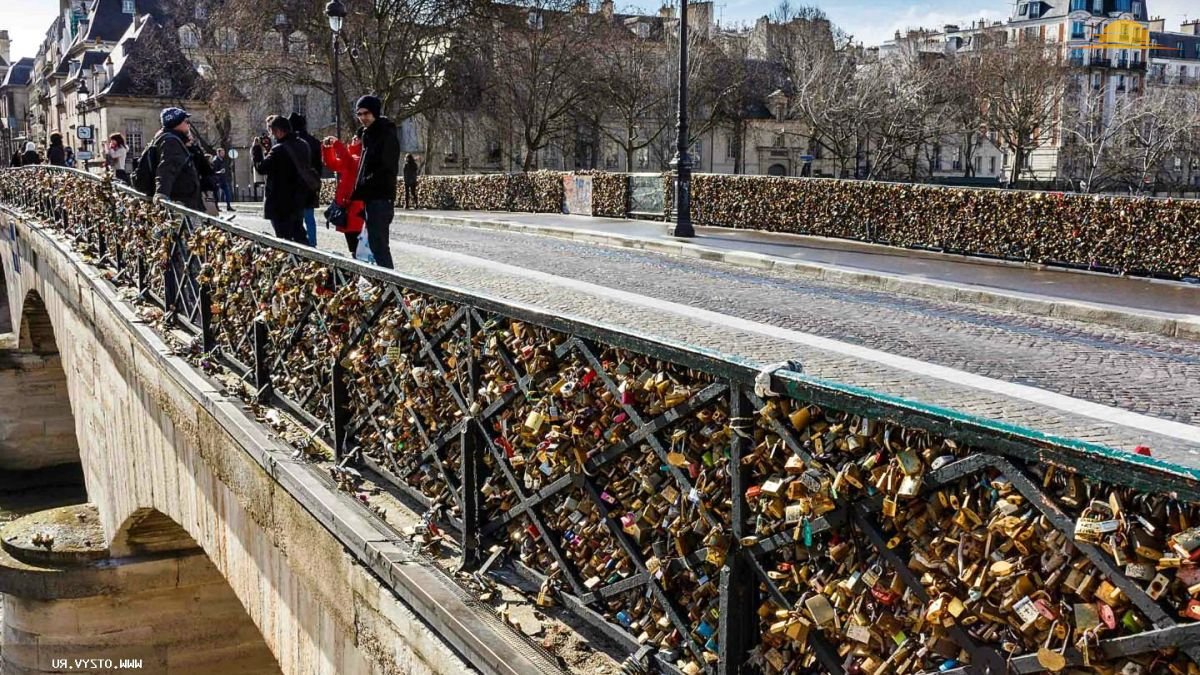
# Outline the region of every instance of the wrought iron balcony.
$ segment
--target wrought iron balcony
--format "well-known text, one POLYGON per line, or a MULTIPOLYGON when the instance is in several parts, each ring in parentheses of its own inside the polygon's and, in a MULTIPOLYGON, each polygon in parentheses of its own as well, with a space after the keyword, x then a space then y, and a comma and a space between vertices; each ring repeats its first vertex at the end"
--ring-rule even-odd
MULTIPOLYGON (((369 468, 429 510, 427 518, 460 544, 466 565, 476 565, 493 544, 509 550, 515 569, 575 614, 667 674, 761 671, 846 673, 851 651, 880 643, 881 658, 903 659, 915 671, 965 674, 959 659, 995 673, 1038 671, 1041 642, 1008 629, 1025 605, 1046 594, 1045 611, 1071 631, 1103 626, 1093 600, 1120 602, 1120 618, 1090 646, 1092 664, 1115 665, 1134 655, 1170 660, 1181 672, 1200 657, 1200 623, 1179 619, 1179 593, 1152 597, 1139 570, 1114 560, 1099 534, 1135 525, 1144 510, 1157 535, 1132 530, 1138 554, 1198 550, 1196 538, 1174 524, 1200 521, 1200 471, 811 377, 797 364, 761 370, 703 348, 670 343, 383 270, 270 237, 172 205, 154 205, 130 190, 81 172, 38 166, 0 172, 0 210, 51 229, 140 305, 160 334, 193 336, 180 350, 199 368, 240 379, 253 406, 273 406, 307 431, 291 442, 326 445, 337 461, 369 468), (979 597, 964 603, 953 594, 968 567, 979 597), (1024 595, 1003 610, 1008 589, 1022 586, 1024 595), (1019 651, 1001 656, 999 634, 1019 651), (1165 644, 1179 649, 1177 656, 1154 655, 1165 644), (1108 523, 1099 512, 1121 504, 1108 523)), ((1071 664, 1083 656, 1064 647, 1071 664)))

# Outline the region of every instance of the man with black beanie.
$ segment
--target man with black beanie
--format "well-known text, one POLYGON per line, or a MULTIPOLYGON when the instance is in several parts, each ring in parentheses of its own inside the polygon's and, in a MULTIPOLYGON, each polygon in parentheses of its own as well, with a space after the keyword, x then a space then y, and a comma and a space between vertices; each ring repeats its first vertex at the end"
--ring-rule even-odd
MULTIPOLYGON (((310 163, 317 176, 322 176, 323 166, 320 141, 308 133, 306 117, 294 111, 288 117, 294 136, 309 146, 311 158, 310 163)), ((319 193, 312 195, 304 211, 304 219, 309 246, 316 246, 317 226, 315 215, 315 210, 319 205, 319 193)))
POLYGON ((360 97, 356 104, 356 115, 362 126, 356 134, 362 144, 362 156, 356 183, 351 199, 364 201, 368 242, 378 265, 387 268, 393 268, 389 237, 389 230, 394 214, 401 151, 396 125, 389 119, 381 115, 382 107, 380 99, 371 95, 360 97))

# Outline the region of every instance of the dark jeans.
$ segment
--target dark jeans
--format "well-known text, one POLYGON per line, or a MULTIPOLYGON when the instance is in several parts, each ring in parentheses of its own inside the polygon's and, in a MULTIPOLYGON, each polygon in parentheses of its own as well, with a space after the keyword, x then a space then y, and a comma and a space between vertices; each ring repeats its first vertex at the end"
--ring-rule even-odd
POLYGON ((218 182, 218 189, 219 195, 223 197, 223 199, 226 203, 228 208, 232 210, 231 199, 232 194, 227 180, 222 180, 218 182))
POLYGON ((344 235, 349 252, 352 258, 356 254, 358 245, 359 233, 344 232, 344 235))
POLYGON ((417 184, 405 184, 405 190, 404 203, 406 209, 413 208, 419 208, 417 188, 417 184), (411 198, 411 208, 410 205, 410 196, 411 198))
POLYGON ((303 211, 298 211, 280 218, 271 219, 271 223, 276 237, 301 244, 308 245, 308 240, 303 218, 303 211))
POLYGON ((365 201, 366 228, 368 235, 368 243, 376 260, 378 266, 390 269, 394 268, 390 248, 389 229, 394 216, 394 203, 389 199, 365 201))

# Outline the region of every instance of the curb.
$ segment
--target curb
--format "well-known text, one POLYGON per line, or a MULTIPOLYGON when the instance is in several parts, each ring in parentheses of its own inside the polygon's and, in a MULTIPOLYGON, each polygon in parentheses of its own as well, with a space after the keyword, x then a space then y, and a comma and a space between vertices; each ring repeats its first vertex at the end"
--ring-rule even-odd
POLYGON ((889 273, 866 271, 743 251, 728 251, 685 242, 667 241, 636 236, 493 219, 425 215, 404 213, 397 218, 412 222, 534 234, 577 241, 630 248, 663 254, 723 263, 763 271, 785 271, 807 278, 914 296, 928 299, 977 305, 1027 314, 1082 322, 1200 342, 1200 314, 1193 316, 1146 310, 1135 310, 1120 306, 1058 299, 1015 291, 1000 291, 950 282, 923 281, 889 273))

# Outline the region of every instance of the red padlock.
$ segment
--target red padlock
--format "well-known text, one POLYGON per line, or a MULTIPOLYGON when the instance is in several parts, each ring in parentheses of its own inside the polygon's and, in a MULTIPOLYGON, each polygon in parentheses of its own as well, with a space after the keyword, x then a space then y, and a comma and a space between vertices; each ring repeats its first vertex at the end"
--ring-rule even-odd
POLYGON ((1200 601, 1194 599, 1189 601, 1183 613, 1184 616, 1193 620, 1200 620, 1200 601))
POLYGON ((1097 602, 1096 604, 1099 616, 1108 629, 1112 630, 1116 628, 1117 620, 1113 609, 1108 605, 1102 602, 1097 602))

